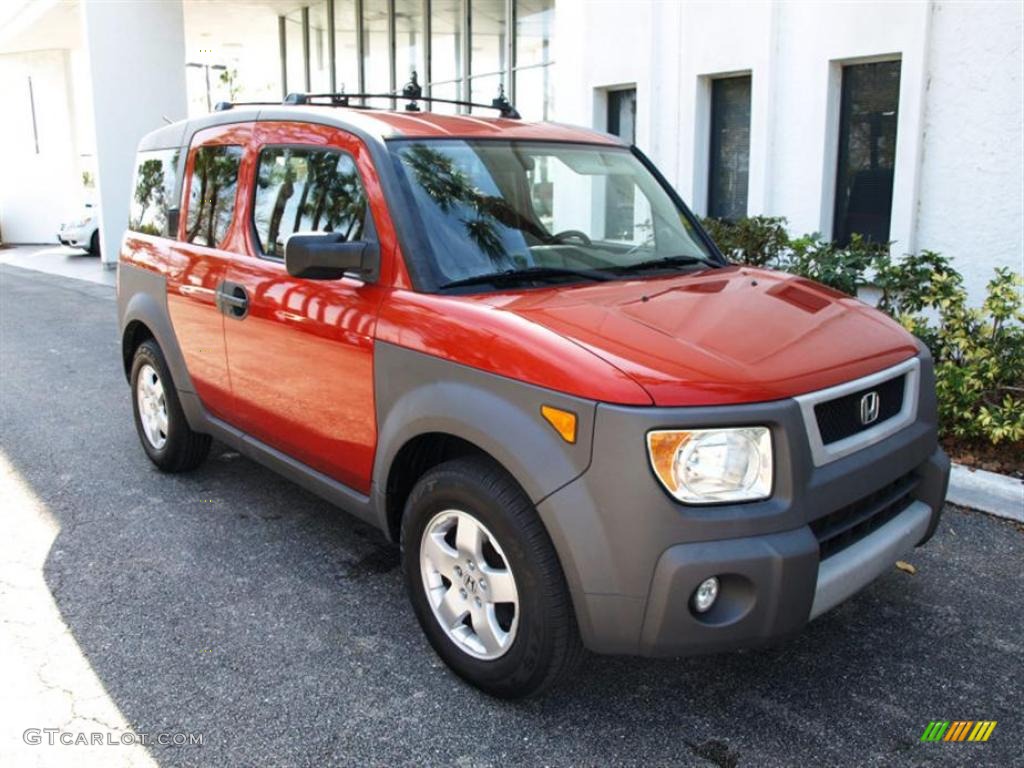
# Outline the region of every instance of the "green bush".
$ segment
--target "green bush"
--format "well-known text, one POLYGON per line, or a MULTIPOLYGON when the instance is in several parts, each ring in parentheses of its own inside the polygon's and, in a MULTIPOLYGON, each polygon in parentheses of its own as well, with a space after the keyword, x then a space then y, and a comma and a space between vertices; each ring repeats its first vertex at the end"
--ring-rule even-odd
POLYGON ((855 297, 859 288, 869 285, 869 277, 888 257, 888 244, 872 244, 855 235, 847 246, 842 247, 813 235, 791 240, 789 250, 779 262, 779 268, 814 280, 855 297))
POLYGON ((789 244, 789 238, 785 228, 786 219, 779 217, 747 217, 734 222, 712 218, 704 219, 703 224, 724 255, 731 260, 758 267, 775 265, 789 244))
POLYGON ((982 308, 969 308, 962 278, 946 256, 930 251, 893 260, 889 254, 889 244, 871 244, 855 236, 848 246, 838 246, 814 234, 792 239, 785 230, 785 219, 774 217, 753 217, 733 222, 705 219, 705 226, 728 259, 748 265, 776 268, 806 277, 853 296, 867 285, 881 291, 877 307, 897 319, 928 346, 935 360, 936 384, 942 432, 946 436, 992 444, 1024 444, 1024 279, 1007 269, 998 269, 989 286, 982 308))
POLYGON ((1021 297, 1022 278, 1001 267, 988 285, 987 297, 981 308, 968 308, 961 276, 953 270, 932 273, 922 289, 909 289, 913 301, 937 312, 937 321, 929 320, 925 314, 907 313, 900 316, 901 322, 929 345, 936 362, 936 384, 941 422, 944 433, 968 440, 983 440, 993 444, 1024 442, 1024 304, 1021 297))

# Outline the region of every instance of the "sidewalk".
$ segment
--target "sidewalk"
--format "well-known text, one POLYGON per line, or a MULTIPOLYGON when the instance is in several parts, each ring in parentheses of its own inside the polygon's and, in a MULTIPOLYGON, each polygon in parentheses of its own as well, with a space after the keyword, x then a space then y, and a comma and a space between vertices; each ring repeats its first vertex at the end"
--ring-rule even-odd
POLYGON ((115 286, 116 270, 105 268, 100 259, 81 250, 63 246, 41 244, 43 245, 21 245, 0 247, 0 264, 7 264, 25 269, 111 286, 115 286))

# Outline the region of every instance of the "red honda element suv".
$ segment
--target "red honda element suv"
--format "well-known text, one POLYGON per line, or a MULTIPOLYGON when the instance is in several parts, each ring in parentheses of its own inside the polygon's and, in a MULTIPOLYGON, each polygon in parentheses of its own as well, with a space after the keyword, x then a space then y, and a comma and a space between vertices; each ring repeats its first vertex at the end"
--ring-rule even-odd
POLYGON ((495 101, 501 117, 448 116, 421 110, 416 99, 402 111, 347 107, 347 97, 297 95, 278 105, 224 105, 207 117, 166 126, 144 137, 139 148, 129 227, 119 256, 118 299, 123 358, 142 447, 159 469, 179 473, 202 463, 214 437, 378 528, 401 547, 404 576, 413 609, 433 648, 458 675, 495 696, 536 695, 565 675, 585 648, 611 654, 682 655, 776 642, 865 587, 937 528, 950 466, 938 445, 932 361, 927 350, 895 322, 857 300, 798 277, 728 264, 672 188, 640 151, 604 134, 559 125, 523 123, 507 102, 495 101))

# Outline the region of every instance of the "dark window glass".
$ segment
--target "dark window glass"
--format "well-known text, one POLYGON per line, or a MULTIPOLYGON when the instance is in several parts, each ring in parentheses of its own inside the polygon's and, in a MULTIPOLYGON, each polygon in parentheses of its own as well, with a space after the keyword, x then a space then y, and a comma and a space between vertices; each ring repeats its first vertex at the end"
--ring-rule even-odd
POLYGON ((635 144, 636 118, 636 89, 609 91, 608 98, 607 128, 608 132, 620 137, 628 144, 635 144))
MULTIPOLYGON (((608 192, 606 200, 605 225, 605 237, 612 239, 631 240, 634 235, 634 186, 629 180, 619 176, 611 176, 608 180, 608 192)), ((607 130, 630 145, 635 144, 636 116, 636 89, 609 91, 608 97, 607 130)))
POLYGON ((900 74, 900 61, 847 66, 843 68, 834 231, 834 240, 843 245, 847 244, 855 232, 871 242, 883 243, 889 240, 897 126, 900 74))
POLYGON ((751 76, 715 79, 711 84, 711 123, 708 200, 708 216, 734 221, 747 215, 751 104, 751 76))
POLYGON ((186 230, 186 238, 188 242, 211 247, 219 247, 225 238, 234 213, 239 165, 242 155, 242 147, 233 145, 199 147, 194 153, 193 168, 190 188, 186 230))
POLYGON ((367 215, 367 198, 352 157, 342 152, 283 148, 267 148, 260 155, 254 209, 255 227, 262 251, 269 256, 283 257, 285 240, 291 233, 320 231, 341 234, 346 242, 363 238, 367 215))
POLYGON ((170 216, 169 209, 177 208, 177 202, 174 198, 179 153, 177 149, 160 150, 140 152, 137 159, 133 193, 131 202, 128 228, 134 231, 157 236, 173 236, 177 234, 169 231, 170 216))

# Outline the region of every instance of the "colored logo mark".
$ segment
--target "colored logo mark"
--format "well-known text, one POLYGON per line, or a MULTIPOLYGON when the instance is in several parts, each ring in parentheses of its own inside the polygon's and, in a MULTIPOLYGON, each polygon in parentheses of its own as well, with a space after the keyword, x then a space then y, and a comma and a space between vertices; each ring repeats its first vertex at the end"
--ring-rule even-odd
POLYGON ((996 721, 931 721, 922 735, 920 740, 925 742, 944 741, 950 741, 961 742, 966 741, 979 742, 988 741, 997 723, 996 721))

